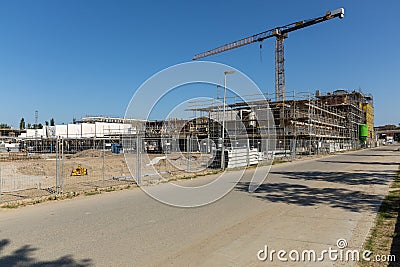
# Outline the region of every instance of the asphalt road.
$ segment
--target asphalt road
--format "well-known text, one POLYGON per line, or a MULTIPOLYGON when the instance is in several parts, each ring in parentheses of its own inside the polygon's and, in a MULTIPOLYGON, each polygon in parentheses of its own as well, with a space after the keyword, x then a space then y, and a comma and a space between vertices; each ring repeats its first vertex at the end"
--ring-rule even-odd
MULTIPOLYGON (((0 210, 0 266, 196 266, 333 266, 337 265, 353 266, 354 262, 331 261, 326 254, 323 262, 281 262, 275 253, 265 261, 258 261, 257 253, 267 246, 269 251, 274 250, 296 251, 314 250, 318 253, 330 247, 337 249, 337 239, 346 239, 348 249, 360 249, 371 226, 381 201, 388 190, 388 184, 393 178, 400 161, 398 145, 358 151, 310 160, 274 165, 267 181, 253 194, 247 192, 249 177, 254 170, 250 169, 233 191, 215 203, 199 208, 176 208, 155 201, 139 189, 128 190, 41 204, 12 210, 0 210)), ((214 177, 202 177, 192 180, 178 181, 183 185, 194 185, 210 181, 214 177)))

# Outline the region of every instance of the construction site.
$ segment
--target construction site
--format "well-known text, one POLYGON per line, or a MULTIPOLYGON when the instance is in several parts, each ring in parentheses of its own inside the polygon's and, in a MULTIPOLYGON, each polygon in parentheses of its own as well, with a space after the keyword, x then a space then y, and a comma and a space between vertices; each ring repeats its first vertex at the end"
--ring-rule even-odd
MULTIPOLYGON (((236 129, 234 124, 235 120, 230 118, 237 117, 246 129, 246 134, 250 140, 250 147, 262 149, 259 147, 261 136, 258 126, 261 118, 256 118, 254 110, 261 110, 267 106, 273 115, 273 121, 269 123, 274 126, 268 139, 275 139, 276 148, 275 155, 283 153, 285 156, 323 154, 365 147, 375 146, 375 142, 373 114, 373 97, 357 91, 338 90, 324 94, 317 90, 315 93, 309 93, 291 92, 286 94, 285 100, 276 100, 270 95, 265 96, 266 100, 256 100, 252 102, 238 102, 233 99, 226 105, 229 112, 225 119, 227 130, 230 124, 232 129, 236 129)), ((216 142, 221 136, 222 127, 212 119, 221 120, 216 117, 222 116, 222 107, 210 105, 206 103, 197 104, 193 103, 192 108, 193 112, 204 113, 208 115, 191 122, 191 131, 186 131, 184 135, 199 136, 199 139, 210 138, 216 142)), ((232 130, 230 138, 244 138, 232 130)), ((228 137, 225 146, 231 148, 235 148, 228 137)))
POLYGON ((68 181, 76 183, 89 182, 89 186, 98 187, 97 181, 117 181, 142 182, 142 179, 158 180, 188 173, 204 173, 208 170, 243 167, 272 161, 277 158, 289 161, 305 156, 320 155, 343 151, 375 146, 373 96, 357 90, 338 89, 327 92, 316 90, 307 92, 287 91, 285 83, 284 54, 284 40, 288 37, 288 33, 335 18, 344 18, 344 9, 337 9, 317 18, 300 21, 247 37, 194 56, 195 60, 221 53, 270 38, 275 38, 275 92, 249 96, 250 102, 226 95, 226 76, 234 71, 225 71, 224 96, 208 101, 191 103, 187 111, 193 114, 190 119, 170 118, 163 120, 144 120, 128 116, 124 118, 101 116, 87 116, 68 124, 21 130, 3 129, 0 147, 0 161, 8 163, 2 164, 2 173, 1 188, 2 192, 15 192, 34 188, 47 191, 64 192, 68 181))
POLYGON ((400 77, 396 75, 399 68, 400 51, 397 47, 400 2, 346 1, 291 1, 2 1, 0 82, 2 105, 0 124, 0 266, 69 266, 73 267, 112 266, 400 266, 400 122, 398 108, 400 77))

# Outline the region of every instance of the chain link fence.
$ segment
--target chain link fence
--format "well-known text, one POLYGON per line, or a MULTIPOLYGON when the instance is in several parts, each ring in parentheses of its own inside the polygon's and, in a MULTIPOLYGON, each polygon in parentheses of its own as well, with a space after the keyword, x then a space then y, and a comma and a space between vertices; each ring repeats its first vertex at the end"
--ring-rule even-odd
POLYGON ((202 138, 193 135, 181 136, 151 137, 136 133, 125 136, 120 142, 105 138, 83 143, 71 149, 71 140, 57 139, 52 149, 54 153, 13 152, 1 153, 0 160, 0 202, 5 202, 62 193, 91 191, 101 188, 111 188, 116 186, 133 185, 137 182, 144 185, 157 183, 170 180, 214 173, 222 168, 234 169, 259 164, 268 164, 274 159, 280 161, 290 161, 315 155, 322 155, 357 148, 357 144, 346 140, 290 139, 278 139, 274 136, 268 136, 265 143, 259 138, 239 138, 234 135, 225 137, 223 151, 221 138, 202 138))
POLYGON ((16 152, 2 153, 0 160, 0 202, 6 202, 55 194, 59 194, 73 192, 82 192, 104 188, 136 184, 129 171, 125 162, 123 151, 119 143, 115 143, 110 139, 105 139, 97 140, 88 146, 80 145, 78 151, 70 151, 70 140, 58 139, 55 145, 53 153, 23 152, 16 152))

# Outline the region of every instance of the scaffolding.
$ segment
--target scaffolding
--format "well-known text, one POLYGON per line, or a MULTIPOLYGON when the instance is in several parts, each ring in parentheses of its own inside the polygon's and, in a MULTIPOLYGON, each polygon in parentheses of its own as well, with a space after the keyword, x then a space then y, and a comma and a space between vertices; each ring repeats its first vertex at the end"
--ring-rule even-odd
MULTIPOLYGON (((260 121, 255 114, 255 110, 269 109, 273 115, 274 136, 267 137, 275 139, 275 156, 295 158, 296 156, 307 155, 324 154, 360 148, 359 133, 359 125, 367 122, 365 105, 369 104, 369 110, 373 109, 372 96, 366 96, 358 91, 349 92, 344 90, 338 90, 322 96, 318 90, 315 94, 308 92, 287 92, 285 99, 274 99, 274 94, 244 96, 251 101, 244 102, 239 97, 227 97, 227 108, 225 120, 230 131, 230 135, 225 142, 225 147, 234 148, 236 143, 231 140, 243 138, 245 133, 249 140, 250 147, 262 150, 259 146, 261 135, 259 128, 260 121), (238 123, 236 118, 240 118, 240 123, 245 124, 246 132, 239 133, 234 125, 229 127, 229 124, 238 123)), ((193 102, 190 108, 195 114, 201 112, 206 113, 203 128, 208 130, 209 138, 218 143, 220 139, 222 130, 222 106, 220 102, 212 100, 207 103, 193 102)), ((373 115, 370 111, 369 115, 369 121, 373 121, 373 115)))

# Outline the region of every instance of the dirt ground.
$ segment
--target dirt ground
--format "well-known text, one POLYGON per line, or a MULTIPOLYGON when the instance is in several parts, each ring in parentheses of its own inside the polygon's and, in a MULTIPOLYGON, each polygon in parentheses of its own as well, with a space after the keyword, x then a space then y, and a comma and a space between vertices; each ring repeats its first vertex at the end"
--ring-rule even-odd
MULTIPOLYGON (((64 155, 64 160, 58 161, 58 169, 59 177, 65 177, 59 181, 65 192, 81 191, 94 188, 118 185, 135 182, 129 169, 129 167, 135 176, 137 160, 136 155, 127 155, 126 157, 122 154, 113 154, 109 151, 104 152, 100 150, 89 149, 75 154, 68 155, 64 155), (79 166, 87 169, 87 175, 79 176, 71 176, 71 171, 79 166)), ((10 199, 32 197, 49 194, 55 191, 56 183, 57 162, 54 155, 44 154, 35 158, 0 161, 1 191, 3 195, 0 201, 9 201, 10 199)), ((202 155, 198 153, 191 153, 189 163, 187 155, 179 153, 165 155, 163 154, 141 154, 141 167, 142 181, 151 183, 181 175, 192 174, 206 171, 207 164, 210 159, 209 155, 202 155)))

